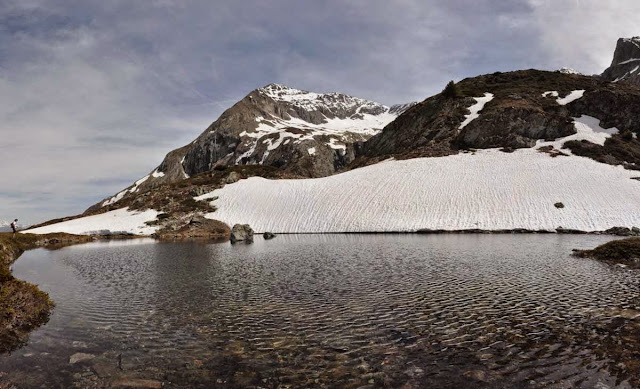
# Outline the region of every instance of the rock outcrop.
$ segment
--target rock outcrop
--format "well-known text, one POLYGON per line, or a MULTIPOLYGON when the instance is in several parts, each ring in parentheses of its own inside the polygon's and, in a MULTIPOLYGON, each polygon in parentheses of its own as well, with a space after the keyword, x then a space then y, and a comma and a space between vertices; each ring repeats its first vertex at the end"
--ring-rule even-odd
MULTIPOLYGON (((602 145, 588 143, 590 150, 578 150, 582 144, 567 147, 579 154, 590 157, 604 163, 620 164, 630 168, 640 168, 640 144, 636 139, 640 131, 640 120, 636 117, 640 109, 640 88, 630 85, 605 82, 597 77, 563 72, 550 72, 534 70, 525 70, 506 73, 495 73, 462 80, 457 85, 460 97, 446 97, 442 94, 435 95, 410 108, 378 134, 358 147, 356 160, 350 167, 355 168, 391 157, 398 159, 445 156, 465 150, 493 148, 501 148, 505 151, 536 146, 539 141, 550 141, 576 134, 575 120, 584 114, 600 120, 600 126, 606 129, 615 126, 618 131, 602 145)), ((562 154, 558 150, 549 150, 557 156, 562 154)))
POLYGON ((252 228, 247 224, 235 224, 232 229, 230 239, 231 237, 231 243, 235 243, 239 241, 243 241, 247 243, 253 242, 253 238, 254 232, 252 228))
POLYGON ((640 85, 640 37, 634 37, 632 38, 621 38, 618 40, 611 66, 604 71, 602 76, 605 80, 615 82, 625 82, 640 85))

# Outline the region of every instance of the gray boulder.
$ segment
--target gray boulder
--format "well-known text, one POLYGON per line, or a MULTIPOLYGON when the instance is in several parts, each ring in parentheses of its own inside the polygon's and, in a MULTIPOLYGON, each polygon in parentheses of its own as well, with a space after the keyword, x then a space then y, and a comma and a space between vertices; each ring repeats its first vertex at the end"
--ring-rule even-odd
POLYGON ((239 241, 244 241, 248 243, 254 242, 253 241, 254 230, 247 224, 235 224, 232 229, 230 237, 231 243, 235 243, 239 241))
POLYGON ((275 238, 276 235, 273 233, 269 232, 265 232, 263 233, 263 237, 265 240, 269 240, 275 238))

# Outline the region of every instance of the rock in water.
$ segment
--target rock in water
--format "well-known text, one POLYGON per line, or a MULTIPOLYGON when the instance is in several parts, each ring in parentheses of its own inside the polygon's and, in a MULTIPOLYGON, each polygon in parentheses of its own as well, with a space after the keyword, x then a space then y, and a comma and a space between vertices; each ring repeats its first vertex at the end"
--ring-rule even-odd
POLYGON ((69 362, 70 364, 74 364, 80 362, 90 360, 96 357, 92 354, 82 353, 75 353, 70 357, 69 362))
POLYGON ((276 235, 274 233, 268 232, 264 232, 263 237, 265 240, 269 240, 275 238, 276 235))
POLYGON ((235 224, 232 229, 231 234, 231 242, 234 243, 238 241, 244 241, 248 243, 253 242, 253 236, 254 232, 252 228, 247 224, 241 225, 243 224, 235 224))

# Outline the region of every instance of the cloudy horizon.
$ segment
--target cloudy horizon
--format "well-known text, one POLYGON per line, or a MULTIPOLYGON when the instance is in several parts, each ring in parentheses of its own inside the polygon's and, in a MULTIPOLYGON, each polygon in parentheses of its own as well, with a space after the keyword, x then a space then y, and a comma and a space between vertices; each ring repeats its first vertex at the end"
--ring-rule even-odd
POLYGON ((2 187, 0 191, 0 221, 18 217, 25 224, 81 213, 89 206, 127 186, 156 167, 167 152, 192 141, 225 110, 254 89, 273 82, 316 92, 337 91, 389 105, 421 100, 440 91, 447 82, 492 72, 533 68, 554 70, 567 66, 586 74, 599 74, 610 64, 617 38, 640 35, 635 16, 640 14, 639 1, 554 0, 480 1, 400 1, 330 0, 310 3, 291 0, 230 2, 156 0, 152 1, 0 0, 0 90, 0 146, 2 187))

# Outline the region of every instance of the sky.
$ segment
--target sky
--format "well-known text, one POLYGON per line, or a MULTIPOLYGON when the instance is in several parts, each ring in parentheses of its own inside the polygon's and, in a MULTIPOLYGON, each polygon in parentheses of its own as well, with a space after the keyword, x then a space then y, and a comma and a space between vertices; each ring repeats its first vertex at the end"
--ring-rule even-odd
POLYGON ((0 0, 0 220, 20 219, 25 224, 81 213, 89 206, 123 189, 158 166, 166 153, 193 140, 226 109, 254 89, 273 82, 316 92, 341 92, 389 105, 421 100, 442 90, 446 82, 485 73, 533 68, 554 70, 567 66, 587 74, 600 73, 610 64, 617 38, 640 35, 640 2, 636 0, 415 0, 269 0, 218 1, 214 0, 0 0))

